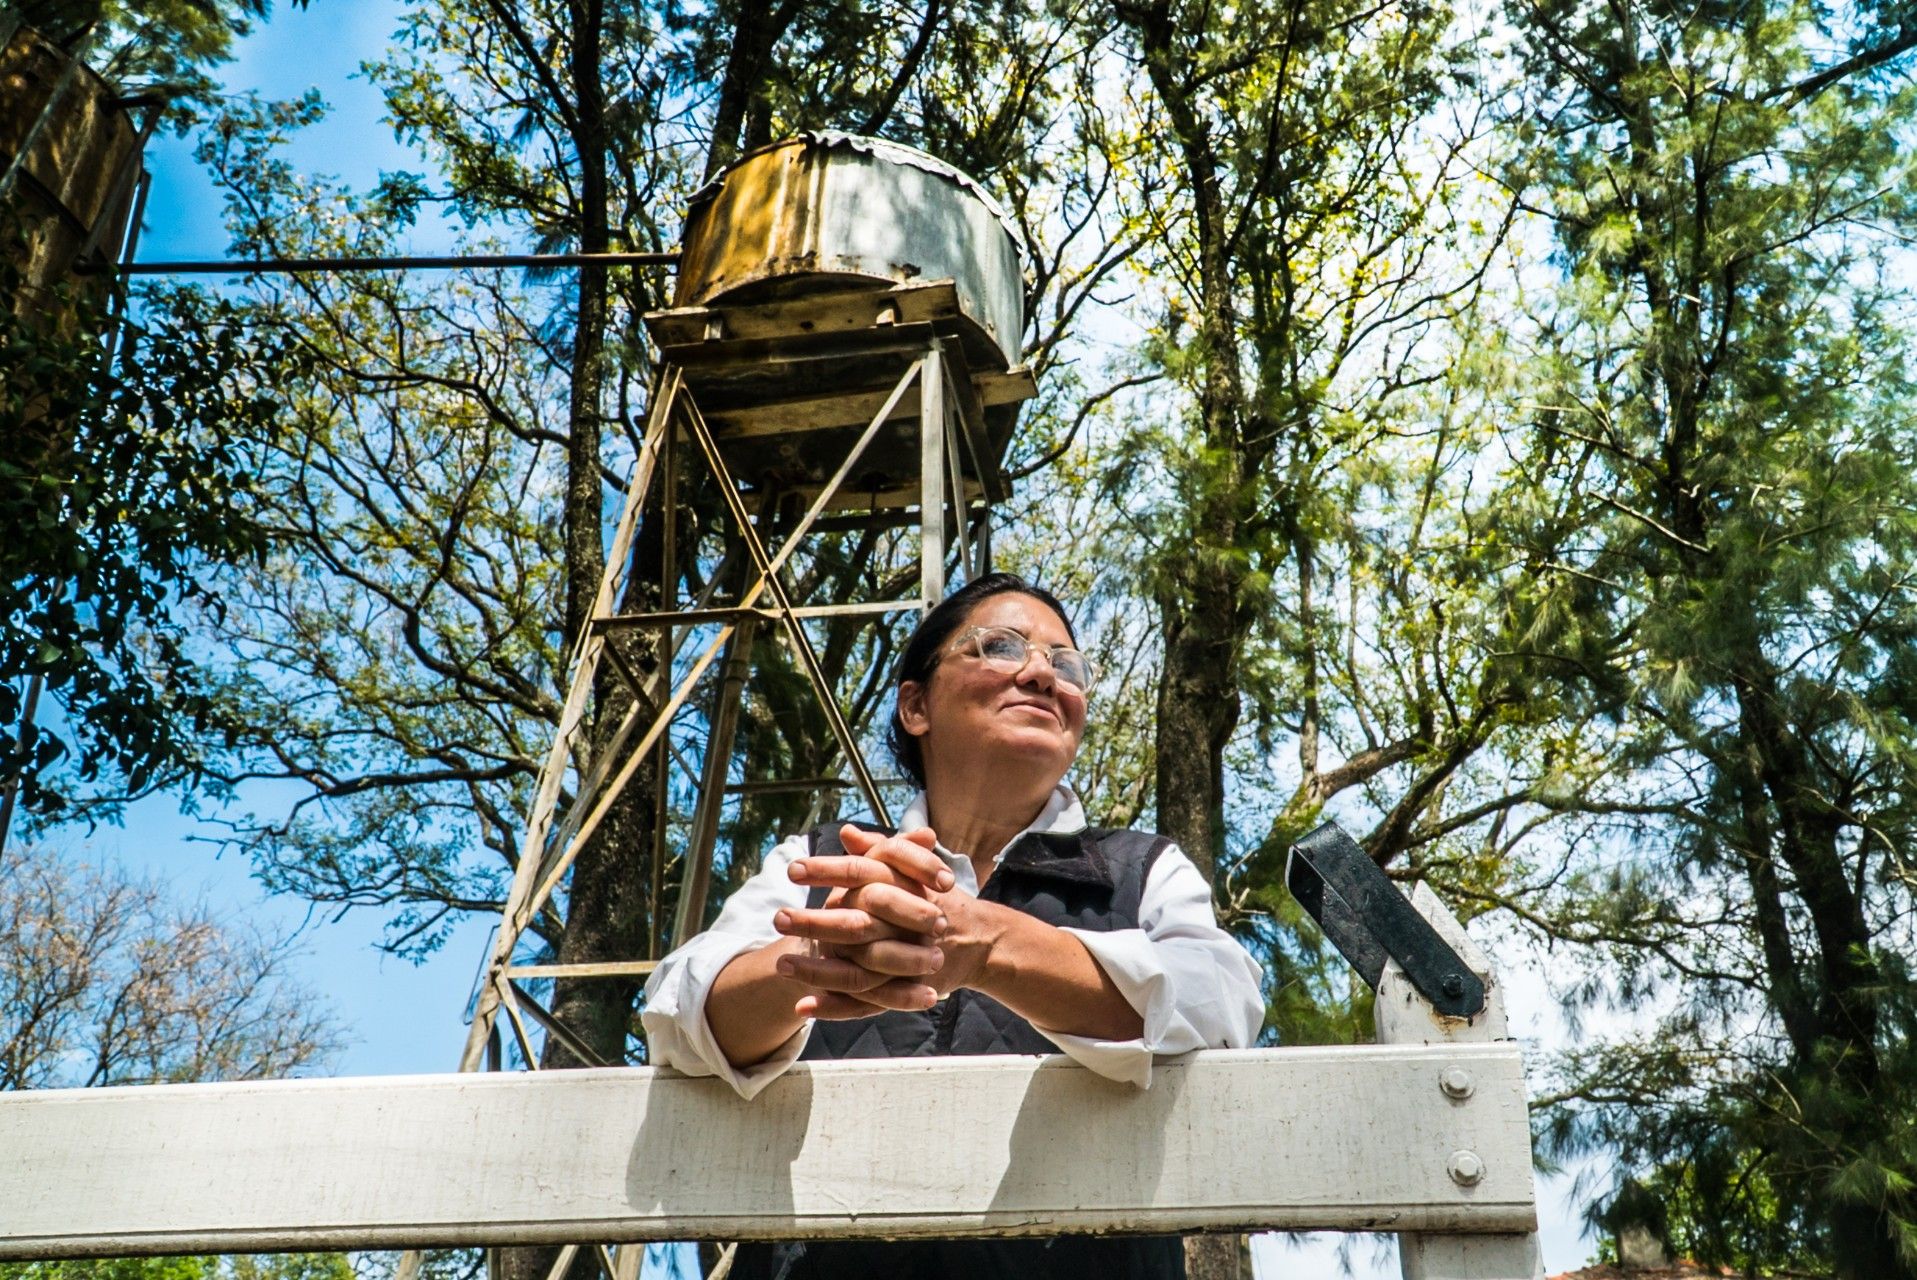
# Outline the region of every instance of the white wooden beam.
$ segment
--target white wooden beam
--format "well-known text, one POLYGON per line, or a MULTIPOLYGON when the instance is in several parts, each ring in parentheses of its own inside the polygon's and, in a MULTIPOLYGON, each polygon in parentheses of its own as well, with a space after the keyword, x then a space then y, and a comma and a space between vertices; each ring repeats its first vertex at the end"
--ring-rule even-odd
POLYGON ((1109 1082, 1061 1058, 1008 1057, 802 1064, 747 1103, 720 1082, 647 1069, 341 1079, 9 1093, 0 1104, 0 1258, 693 1238, 875 1237, 1250 1228, 1526 1232, 1536 1224, 1520 1057, 1514 1044, 1496 1043, 1210 1052, 1161 1062, 1149 1091, 1109 1082), (1476 1180, 1458 1180, 1458 1151, 1474 1153, 1476 1180), (1455 1097, 1458 1071, 1473 1082, 1468 1098, 1455 1097))
MULTIPOLYGON (((1485 1007, 1475 1018, 1456 1018, 1439 1015, 1415 987, 1396 960, 1387 961, 1376 990, 1373 1021, 1378 1043, 1385 1045, 1431 1045, 1510 1044, 1503 988, 1487 957, 1427 884, 1419 881, 1411 895, 1412 905, 1485 985, 1485 1007)), ((1405 1280, 1544 1280, 1541 1244, 1534 1229, 1520 1235, 1474 1236, 1407 1230, 1399 1233, 1401 1270, 1405 1280)), ((1473 1097, 1478 1081, 1468 1070, 1443 1080, 1444 1093, 1454 1102, 1467 1102, 1473 1097)))

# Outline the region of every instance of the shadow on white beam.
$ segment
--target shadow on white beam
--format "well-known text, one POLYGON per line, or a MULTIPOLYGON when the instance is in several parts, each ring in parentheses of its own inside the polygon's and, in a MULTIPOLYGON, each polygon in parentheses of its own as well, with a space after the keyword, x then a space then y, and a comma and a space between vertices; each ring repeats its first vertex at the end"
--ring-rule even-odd
POLYGON ((718 1082, 649 1069, 337 1079, 0 1093, 0 1259, 689 1238, 875 1237, 1258 1228, 1503 1233, 1535 1231, 1535 1202, 1518 1047, 1497 1043, 1212 1052, 1161 1062, 1149 1091, 1111 1083, 1061 1058, 1012 1057, 802 1064, 747 1103, 718 1082))

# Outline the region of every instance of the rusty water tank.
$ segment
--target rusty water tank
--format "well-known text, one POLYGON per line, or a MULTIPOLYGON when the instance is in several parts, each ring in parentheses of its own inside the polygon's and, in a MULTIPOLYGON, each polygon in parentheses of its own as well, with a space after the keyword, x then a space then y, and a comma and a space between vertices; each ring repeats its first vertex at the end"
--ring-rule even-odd
POLYGON ((117 258, 137 183, 140 137, 114 90, 105 80, 10 15, 0 15, 0 162, 0 172, 12 166, 26 147, 5 205, 27 230, 24 248, 10 247, 22 277, 23 293, 12 302, 16 307, 38 308, 46 288, 67 276, 83 258, 97 266, 117 258))
POLYGON ((1022 256, 1015 227, 992 199, 973 179, 922 151, 885 140, 828 132, 810 132, 748 153, 694 197, 688 210, 674 304, 678 308, 783 298, 868 284, 876 289, 949 278, 955 284, 960 314, 979 341, 966 343, 975 363, 1003 369, 1018 365, 1024 320, 1022 256))
POLYGON ((812 495, 842 466, 878 411, 892 408, 837 495, 837 509, 909 519, 920 497, 924 452, 914 363, 938 349, 942 383, 957 400, 958 474, 964 504, 1001 502, 1011 491, 1002 467, 1021 403, 1036 393, 1032 372, 1022 364, 1023 274, 1018 232, 987 193, 965 174, 916 149, 877 139, 814 131, 748 153, 694 197, 688 210, 673 306, 644 318, 663 360, 679 369, 733 475, 757 491, 812 495))

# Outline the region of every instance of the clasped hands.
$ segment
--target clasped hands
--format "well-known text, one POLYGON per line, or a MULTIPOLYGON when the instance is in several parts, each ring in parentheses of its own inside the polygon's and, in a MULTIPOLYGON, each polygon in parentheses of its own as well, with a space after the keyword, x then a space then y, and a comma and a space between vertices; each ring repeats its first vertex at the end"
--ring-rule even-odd
POLYGON ((788 953, 777 958, 778 974, 813 989, 793 1006, 797 1016, 840 1020, 870 1016, 889 1009, 924 1010, 955 988, 970 985, 984 967, 992 946, 989 905, 955 890, 955 875, 934 850, 934 832, 924 827, 889 837, 847 825, 840 832, 846 855, 794 859, 787 870, 794 883, 831 890, 821 907, 779 909, 772 922, 780 934, 812 944, 809 954, 788 953))

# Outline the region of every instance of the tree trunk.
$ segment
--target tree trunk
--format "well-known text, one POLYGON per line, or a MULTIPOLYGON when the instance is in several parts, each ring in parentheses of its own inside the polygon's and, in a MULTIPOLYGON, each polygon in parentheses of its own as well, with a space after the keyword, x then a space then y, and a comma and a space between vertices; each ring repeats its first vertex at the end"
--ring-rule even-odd
POLYGON ((1240 705, 1235 676, 1238 639, 1233 630, 1236 583, 1227 575, 1218 575, 1188 596, 1172 588, 1159 594, 1164 665, 1157 697, 1156 754, 1156 801, 1158 830, 1178 843, 1211 884, 1225 851, 1223 753, 1238 720, 1240 705))
MULTIPOLYGON (((1242 643, 1240 596, 1244 583, 1237 513, 1244 479, 1240 429, 1243 407, 1230 257, 1219 160, 1180 66, 1175 21, 1168 3, 1120 8, 1120 18, 1135 31, 1150 79, 1172 125, 1193 194, 1201 306, 1199 407, 1205 452, 1189 482, 1187 540, 1161 566, 1156 596, 1164 656, 1157 702, 1155 791, 1158 829, 1181 846, 1210 884, 1214 883, 1225 852, 1223 753, 1241 712, 1236 660, 1242 643)), ((1238 1235, 1199 1235, 1186 1238, 1187 1273, 1195 1280, 1239 1280, 1242 1243, 1238 1235)))
MULTIPOLYGON (((564 506, 566 569, 564 596, 566 653, 570 655, 587 629, 604 567, 602 457, 609 280, 604 267, 581 268, 569 371, 569 425, 564 506)), ((561 964, 633 958, 646 954, 648 876, 645 860, 632 852, 651 849, 653 815, 650 770, 641 769, 575 860, 569 881, 566 919, 556 958, 561 964)), ((601 69, 604 11, 598 0, 573 7, 569 85, 574 99, 574 147, 579 169, 577 241, 581 253, 604 253, 610 249, 606 103, 601 69)), ((638 985, 630 979, 593 979, 555 983, 552 1013, 604 1062, 623 1065, 638 985)), ((543 1280, 556 1254, 551 1248, 500 1249, 497 1280, 543 1280)), ((602 669, 592 719, 594 740, 601 743, 632 696, 602 669)), ((541 1069, 563 1069, 587 1065, 551 1036, 547 1038, 541 1069)), ((570 1271, 574 1280, 596 1276, 597 1262, 583 1252, 570 1271)))
MULTIPOLYGON (((1828 787, 1799 734, 1783 713, 1775 673, 1760 652, 1750 652, 1737 661, 1733 680, 1742 735, 1773 814, 1771 841, 1807 911, 1816 943, 1816 1007, 1807 1011, 1801 1002, 1802 978, 1786 938, 1764 950, 1772 998, 1792 1039, 1798 1073, 1836 1097, 1818 1104, 1842 1151, 1864 1151, 1896 1122, 1882 1113, 1879 996, 1882 982, 1862 901, 1839 846, 1841 827, 1828 787)), ((1917 1273, 1899 1249, 1894 1221, 1887 1205, 1863 1203, 1828 1192, 1823 1215, 1836 1242, 1837 1274, 1847 1280, 1911 1280, 1917 1273)), ((1776 892, 1777 873, 1765 850, 1754 850, 1751 863, 1753 892, 1760 904, 1776 892)))
POLYGON ((706 179, 710 179, 746 149, 763 142, 768 123, 764 110, 752 110, 772 51, 799 9, 798 0, 786 0, 775 9, 769 0, 742 0, 720 88, 705 171, 706 179))

